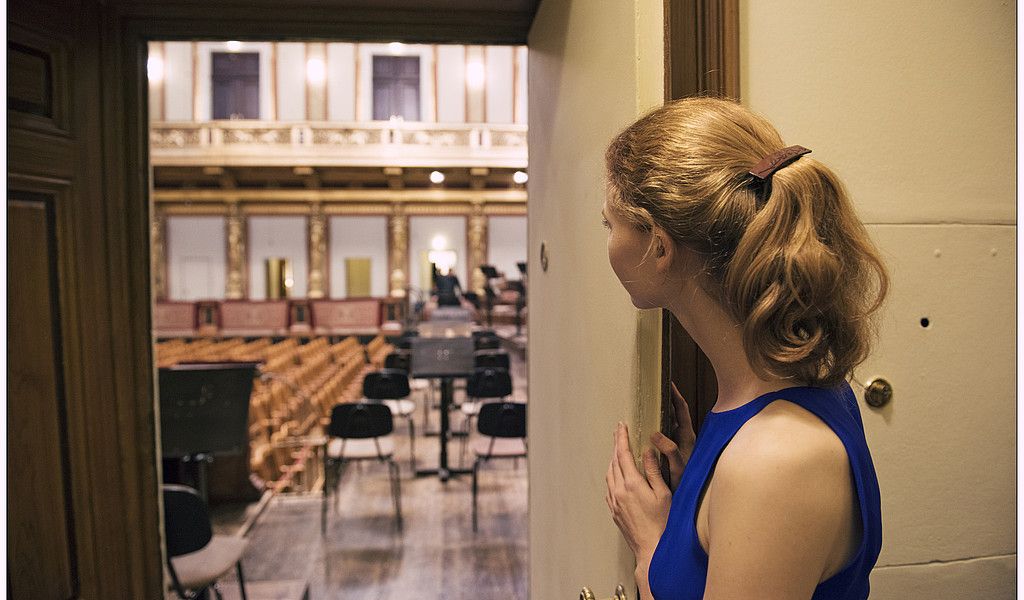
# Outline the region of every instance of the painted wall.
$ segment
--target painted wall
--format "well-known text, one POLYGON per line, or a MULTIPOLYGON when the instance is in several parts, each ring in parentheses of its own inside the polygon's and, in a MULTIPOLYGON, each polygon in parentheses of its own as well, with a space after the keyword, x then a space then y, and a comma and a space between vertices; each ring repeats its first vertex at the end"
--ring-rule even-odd
POLYGON ((163 59, 164 65, 164 119, 170 121, 190 121, 193 117, 192 109, 193 99, 192 54, 191 42, 165 42, 163 59))
POLYGON ((516 265, 517 262, 525 262, 527 257, 527 216, 493 216, 488 218, 488 263, 492 264, 510 280, 519 280, 521 275, 516 265))
POLYGON ((892 268, 893 286, 876 351, 859 374, 861 383, 882 376, 894 385, 895 399, 881 410, 860 406, 882 491, 883 549, 872 578, 872 599, 1014 598, 1016 588, 1015 479, 1016 396, 1015 391, 1015 160, 1015 5, 1000 0, 900 3, 778 0, 770 3, 741 0, 741 88, 745 103, 774 121, 787 143, 807 146, 845 180, 859 212, 892 268))
POLYGON ((225 295, 227 264, 226 251, 227 247, 225 218, 216 216, 167 216, 166 249, 169 300, 223 299, 225 295))
POLYGON ((607 262, 606 234, 598 221, 605 194, 603 152, 613 136, 642 112, 663 100, 663 3, 650 0, 584 3, 567 0, 542 1, 529 35, 529 145, 530 149, 529 274, 530 330, 528 356, 530 383, 529 560, 530 598, 578 598, 582 586, 589 586, 599 598, 608 598, 621 582, 634 598, 634 558, 611 519, 605 501, 605 480, 616 421, 630 423, 635 451, 657 426, 660 388, 660 311, 636 311, 607 262), (549 262, 546 273, 540 265, 540 245, 546 246, 549 262))
POLYGON ((388 290, 388 241, 387 216, 339 216, 330 218, 329 246, 330 282, 330 298, 347 298, 345 258, 371 258, 371 295, 378 297, 386 297, 388 290))
POLYGON ((438 121, 444 123, 460 123, 466 121, 466 85, 465 81, 466 69, 465 46, 457 45, 439 45, 437 49, 438 55, 438 121))
POLYGON ((326 70, 327 76, 328 120, 337 121, 355 121, 355 113, 356 84, 355 75, 355 45, 350 43, 328 43, 327 48, 327 61, 326 70))
POLYGON ((422 278, 420 262, 421 252, 432 250, 432 242, 435 236, 442 236, 446 243, 444 249, 454 250, 458 256, 455 272, 464 289, 469 289, 470 282, 467 278, 466 262, 468 258, 466 236, 467 219, 463 216, 414 216, 409 218, 409 280, 413 288, 421 289, 429 293, 430 281, 422 278))
POLYGON ((486 121, 493 123, 513 123, 513 106, 515 90, 515 47, 509 46, 489 46, 485 48, 486 98, 486 121))
POLYGON ((306 119, 306 62, 305 44, 296 42, 284 42, 276 44, 278 120, 285 121, 301 121, 306 119))
POLYGON ((250 216, 248 223, 249 299, 261 300, 266 298, 266 275, 265 258, 290 258, 294 282, 291 295, 297 298, 302 298, 306 296, 308 281, 308 241, 307 218, 303 216, 250 216))

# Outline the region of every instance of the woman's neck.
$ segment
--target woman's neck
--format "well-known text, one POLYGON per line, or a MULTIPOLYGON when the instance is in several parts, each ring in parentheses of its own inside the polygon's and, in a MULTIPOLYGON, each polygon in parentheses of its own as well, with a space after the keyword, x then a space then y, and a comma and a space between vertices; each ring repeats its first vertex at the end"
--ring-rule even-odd
POLYGON ((715 371, 718 387, 718 398, 713 410, 719 412, 736 408, 763 394, 799 384, 790 380, 776 379, 762 380, 755 374, 746 356, 743 346, 741 325, 733 321, 721 306, 697 285, 692 285, 690 293, 680 295, 667 307, 709 359, 715 371))

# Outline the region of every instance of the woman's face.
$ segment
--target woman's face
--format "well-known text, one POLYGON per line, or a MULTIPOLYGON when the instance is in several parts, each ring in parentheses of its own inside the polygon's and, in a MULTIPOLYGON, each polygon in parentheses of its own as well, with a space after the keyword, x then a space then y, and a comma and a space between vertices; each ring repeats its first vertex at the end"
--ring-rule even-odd
POLYGON ((643 232, 612 208, 606 200, 602 211, 603 223, 608 231, 607 247, 610 265, 623 286, 629 294, 635 307, 640 309, 657 308, 662 305, 660 285, 655 283, 665 278, 656 271, 657 252, 650 246, 655 237, 649 232, 643 232))

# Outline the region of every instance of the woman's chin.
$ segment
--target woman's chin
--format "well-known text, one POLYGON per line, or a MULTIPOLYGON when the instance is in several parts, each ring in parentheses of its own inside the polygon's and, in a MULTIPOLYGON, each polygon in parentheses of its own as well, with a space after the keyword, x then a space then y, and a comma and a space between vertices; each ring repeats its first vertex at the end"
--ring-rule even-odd
POLYGON ((630 294, 631 301, 635 308, 643 310, 648 309, 658 308, 655 303, 642 299, 640 299, 630 294))

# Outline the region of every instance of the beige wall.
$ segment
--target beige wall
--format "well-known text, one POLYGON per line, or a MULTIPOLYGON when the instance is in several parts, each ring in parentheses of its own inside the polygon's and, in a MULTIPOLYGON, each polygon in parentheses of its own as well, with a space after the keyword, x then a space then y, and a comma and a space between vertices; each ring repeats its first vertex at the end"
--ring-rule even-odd
POLYGON ((880 375, 894 384, 895 400, 884 409, 861 408, 881 487, 884 530, 882 553, 872 579, 872 599, 1012 598, 1015 594, 1015 215, 1015 8, 1012 2, 965 0, 935 2, 741 1, 741 87, 744 102, 776 123, 787 143, 807 146, 846 181, 857 208, 892 269, 893 285, 877 350, 859 374, 861 383, 880 375))
POLYGON ((610 597, 616 584, 622 583, 634 598, 633 558, 610 518, 605 502, 605 476, 612 448, 612 430, 617 419, 632 423, 633 440, 648 436, 654 425, 660 374, 660 314, 656 311, 637 312, 607 263, 606 235, 599 221, 604 194, 603 151, 613 135, 645 109, 661 102, 663 91, 662 2, 655 0, 604 2, 545 0, 540 7, 529 36, 529 135, 530 161, 528 237, 530 328, 528 359, 530 387, 529 431, 530 435, 530 598, 558 600, 576 598, 585 584, 600 597, 610 597), (541 243, 548 245, 549 269, 544 272, 539 261, 541 243))

